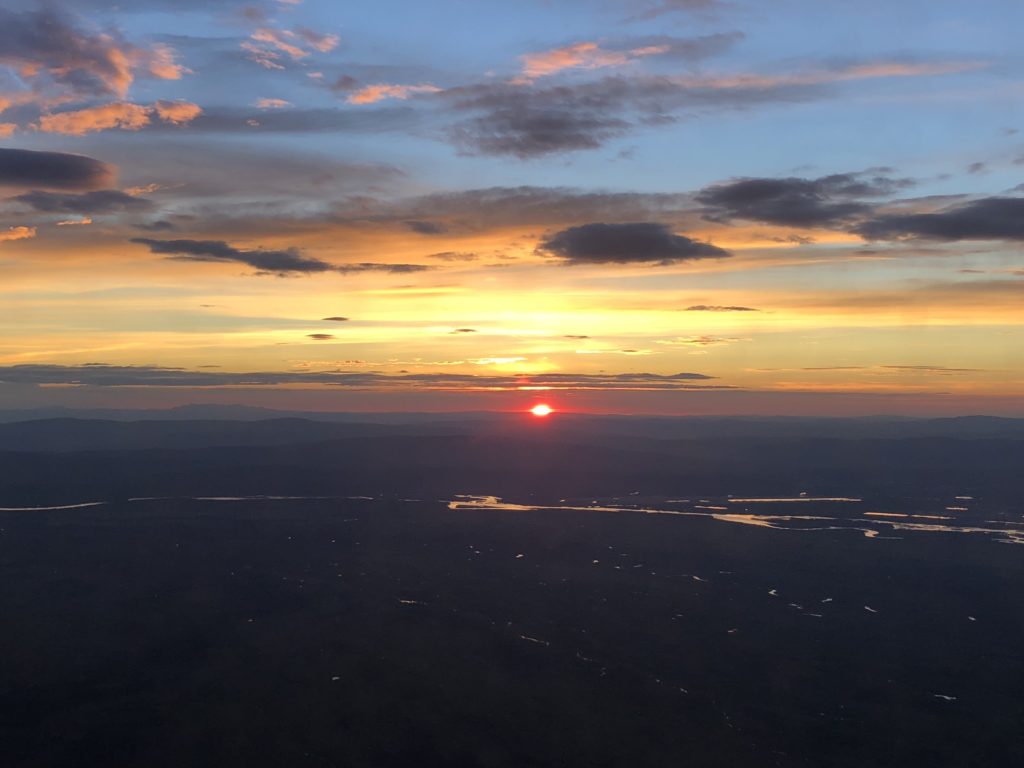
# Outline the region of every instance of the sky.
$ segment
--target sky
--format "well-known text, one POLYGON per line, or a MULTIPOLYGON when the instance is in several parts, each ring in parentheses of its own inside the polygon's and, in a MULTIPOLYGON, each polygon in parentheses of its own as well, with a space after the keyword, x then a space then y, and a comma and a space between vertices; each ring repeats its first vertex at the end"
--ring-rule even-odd
POLYGON ((160 0, 48 2, 6 1, 0 9, 0 409, 49 406, 159 408, 190 403, 240 404, 303 410, 418 411, 521 410, 543 399, 558 410, 607 413, 809 415, 1024 415, 1024 56, 1018 43, 1024 5, 1014 0, 772 0, 469 0, 338 2, 323 0, 160 0))

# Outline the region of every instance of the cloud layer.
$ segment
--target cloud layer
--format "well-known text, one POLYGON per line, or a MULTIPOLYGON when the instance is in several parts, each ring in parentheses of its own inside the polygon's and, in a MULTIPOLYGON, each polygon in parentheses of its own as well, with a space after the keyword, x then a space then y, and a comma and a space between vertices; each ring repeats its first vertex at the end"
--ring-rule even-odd
MULTIPOLYGON (((406 374, 354 373, 335 371, 307 372, 250 372, 242 373, 150 366, 125 366, 97 364, 71 366, 29 365, 0 366, 0 382, 41 385, 70 385, 108 387, 132 386, 169 387, 249 387, 315 384, 345 388, 370 389, 403 389, 433 391, 456 390, 534 390, 539 388, 557 390, 664 390, 729 389, 726 385, 708 384, 714 377, 699 373, 685 372, 663 375, 649 373, 593 374, 480 375, 439 373, 406 374)), ((329 340, 317 338, 329 334, 313 334, 314 340, 329 340)))
POLYGON ((71 190, 92 189, 108 185, 114 180, 115 170, 112 166, 90 157, 68 153, 7 148, 0 148, 0 186, 71 190))
POLYGON ((334 264, 303 255, 298 248, 290 248, 281 250, 265 249, 238 249, 224 241, 183 239, 161 240, 147 238, 132 238, 131 242, 148 246, 151 252, 179 261, 226 263, 241 263, 255 268, 259 274, 289 275, 334 272, 344 274, 366 272, 408 273, 430 270, 431 266, 414 264, 365 262, 334 264))
POLYGON ((647 263, 666 265, 687 261, 730 256, 728 252, 711 244, 697 241, 674 233, 664 224, 647 222, 617 224, 595 223, 567 228, 541 241, 538 250, 557 257, 570 264, 647 263))

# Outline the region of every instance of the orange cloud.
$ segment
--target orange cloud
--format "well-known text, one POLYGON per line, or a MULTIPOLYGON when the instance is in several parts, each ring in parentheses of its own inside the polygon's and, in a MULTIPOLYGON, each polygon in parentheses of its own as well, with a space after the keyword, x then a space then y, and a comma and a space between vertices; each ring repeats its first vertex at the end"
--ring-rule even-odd
POLYGON ((159 100, 153 105, 152 110, 160 120, 177 125, 181 125, 189 123, 201 114, 202 110, 197 104, 180 100, 175 101, 159 100))
POLYGON ((176 62, 176 51, 166 44, 156 44, 144 59, 148 73, 159 79, 172 80, 181 79, 182 75, 192 72, 176 62))
POLYGON ((303 58, 309 55, 309 52, 289 41, 287 38, 294 38, 294 33, 284 30, 280 31, 268 28, 260 28, 253 32, 250 36, 253 41, 264 43, 279 51, 283 52, 295 60, 303 58))
POLYGON ((568 69, 595 69, 623 65, 634 59, 664 53, 668 50, 668 46, 650 46, 623 51, 612 51, 601 49, 598 43, 588 41, 546 51, 526 54, 520 57, 523 63, 522 80, 529 81, 542 77, 549 76, 568 69))
POLYGON ((139 196, 153 193, 160 190, 171 188, 181 185, 166 185, 158 183, 149 183, 151 184, 129 187, 122 190, 125 194, 133 196, 139 196))
POLYGON ((0 123, 0 138, 5 138, 13 135, 16 130, 18 126, 13 123, 0 123))
POLYGON ((255 106, 261 109, 277 109, 292 106, 291 102, 283 99, 275 98, 260 98, 255 102, 255 106))
POLYGON ((79 135, 111 129, 132 130, 139 130, 149 125, 154 116, 162 121, 178 125, 186 124, 196 118, 202 111, 198 105, 183 101, 166 101, 160 100, 150 107, 126 102, 118 102, 66 112, 42 115, 35 127, 42 132, 70 135, 79 135))
POLYGON ((352 104, 371 104, 390 98, 404 100, 413 95, 440 92, 440 88, 431 84, 405 85, 380 83, 367 86, 352 93, 346 100, 352 104))
POLYGON ((0 32, 0 64, 9 67, 30 86, 30 100, 47 106, 99 96, 125 97, 138 72, 162 79, 179 79, 187 70, 175 61, 176 51, 164 43, 146 49, 128 42, 115 32, 101 32, 79 27, 75 16, 55 7, 47 8, 10 13, 5 16, 4 27, 0 32))
POLYGON ((244 41, 239 46, 249 54, 248 58, 252 61, 267 69, 272 69, 283 70, 284 66, 279 63, 280 55, 272 51, 263 48, 250 42, 244 41))
POLYGON ((93 223, 91 218, 87 216, 84 216, 79 219, 65 220, 57 222, 57 226, 85 226, 93 223))
POLYGON ((43 115, 39 117, 38 129, 46 133, 56 133, 70 135, 81 135, 116 128, 127 130, 139 130, 150 123, 149 109, 140 105, 124 102, 116 102, 110 104, 61 113, 43 115))
POLYGON ((0 242, 7 241, 13 241, 34 238, 36 235, 36 227, 18 226, 16 227, 10 227, 6 230, 0 230, 0 242))
POLYGON ((285 56, 294 61, 298 61, 311 55, 312 51, 325 53, 335 49, 341 40, 336 34, 325 34, 301 27, 295 30, 260 27, 251 34, 248 40, 241 43, 240 47, 248 53, 248 58, 266 69, 284 69, 282 62, 285 56))

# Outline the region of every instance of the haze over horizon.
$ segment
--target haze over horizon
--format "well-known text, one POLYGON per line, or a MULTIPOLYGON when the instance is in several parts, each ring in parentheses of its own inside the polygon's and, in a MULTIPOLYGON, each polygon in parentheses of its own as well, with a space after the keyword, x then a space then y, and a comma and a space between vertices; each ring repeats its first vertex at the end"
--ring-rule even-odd
POLYGON ((701 0, 524 0, 518 3, 332 3, 321 0, 10 2, 0 9, 0 408, 163 408, 196 403, 317 411, 522 411, 543 400, 559 411, 684 415, 1024 415, 1024 258, 1024 120, 1018 38, 1024 6, 1009 0, 832 3, 701 0))

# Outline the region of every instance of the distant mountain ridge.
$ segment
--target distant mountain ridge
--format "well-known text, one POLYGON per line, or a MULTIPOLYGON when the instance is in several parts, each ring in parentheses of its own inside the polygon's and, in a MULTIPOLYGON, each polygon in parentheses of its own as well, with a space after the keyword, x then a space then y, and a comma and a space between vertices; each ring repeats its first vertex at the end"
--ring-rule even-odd
MULTIPOLYGON (((534 438, 540 434, 569 441, 614 438, 621 440, 704 440, 726 438, 906 439, 932 437, 968 439, 993 438, 1024 439, 1024 419, 978 416, 929 419, 855 418, 656 417, 559 414, 542 421, 521 413, 306 414, 301 416, 281 412, 244 409, 233 412, 250 418, 193 418, 197 412, 207 412, 206 406, 168 411, 115 412, 120 415, 131 414, 137 418, 83 418, 80 414, 0 422, 0 450, 31 451, 64 451, 263 446, 284 445, 363 437, 472 435, 534 438)), ((76 414, 108 412, 69 412, 76 414)))

